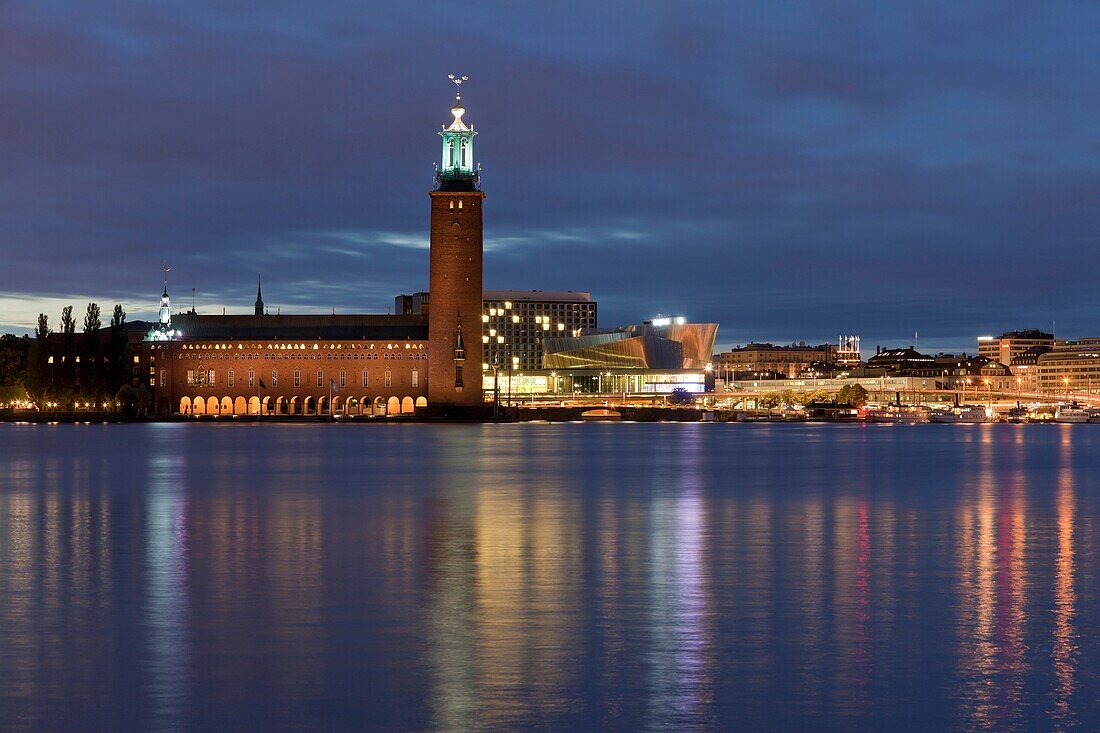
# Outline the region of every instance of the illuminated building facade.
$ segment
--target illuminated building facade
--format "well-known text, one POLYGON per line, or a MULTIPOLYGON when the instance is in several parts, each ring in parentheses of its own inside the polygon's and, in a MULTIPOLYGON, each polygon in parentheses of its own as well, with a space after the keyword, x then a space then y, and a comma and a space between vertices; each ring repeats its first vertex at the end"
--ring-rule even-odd
POLYGON ((486 371, 484 385, 487 390, 496 389, 516 394, 559 395, 563 398, 571 394, 611 394, 624 395, 667 394, 680 387, 694 393, 713 389, 713 374, 709 359, 717 335, 718 323, 688 323, 683 317, 666 317, 616 329, 582 329, 569 336, 550 337, 543 340, 542 368, 533 370, 514 368, 496 372, 486 371))
POLYGON ((1086 392, 1091 395, 1100 393, 1100 338, 1088 338, 1058 344, 1052 350, 1037 356, 1036 381, 1039 390, 1052 393, 1086 392))
POLYGON ((1048 346, 1036 346, 1025 350, 1013 358, 1010 367, 1019 388, 1028 391, 1034 391, 1038 389, 1038 367, 1039 357, 1053 349, 1048 346))
POLYGON ((182 336, 179 340, 148 344, 154 349, 157 412, 202 415, 404 415, 427 405, 428 329, 424 319, 381 315, 343 315, 215 316, 180 314, 174 319, 182 336))
POLYGON ((1034 329, 1007 332, 997 337, 989 336, 979 336, 977 342, 979 355, 1006 364, 1011 364, 1015 358, 1029 349, 1036 347, 1043 347, 1050 348, 1054 346, 1054 334, 1034 329))
POLYGON ((514 368, 529 370, 541 368, 543 364, 544 345, 548 339, 579 333, 583 329, 597 328, 597 305, 588 292, 500 291, 487 291, 484 295, 482 318, 482 339, 486 350, 484 364, 487 371, 493 367, 506 368, 510 362, 514 368))
POLYGON ((482 194, 473 154, 474 129, 465 123, 460 93, 455 95, 451 123, 440 132, 443 153, 430 196, 430 232, 429 281, 435 304, 429 321, 427 313, 408 315, 271 315, 266 312, 259 284, 252 315, 219 315, 180 314, 172 318, 166 278, 158 322, 148 329, 141 350, 158 414, 223 415, 403 415, 428 406, 467 407, 482 406, 482 194))
MULTIPOLYGON (((574 334, 583 329, 597 328, 597 304, 588 292, 560 291, 528 291, 502 290, 483 292, 480 335, 484 350, 483 370, 506 369, 510 363, 517 369, 530 370, 542 367, 543 343, 547 338, 574 334)), ((410 315, 430 315, 431 295, 429 291, 395 296, 395 313, 410 315)))
MULTIPOLYGON (((814 364, 832 364, 839 349, 831 344, 809 345, 803 343, 786 346, 767 343, 752 343, 717 354, 714 360, 715 369, 721 374, 737 375, 777 375, 782 377, 793 378, 806 371, 814 364)), ((858 337, 856 337, 854 358, 858 359, 858 337)), ((847 358, 853 358, 853 353, 847 352, 847 358)))

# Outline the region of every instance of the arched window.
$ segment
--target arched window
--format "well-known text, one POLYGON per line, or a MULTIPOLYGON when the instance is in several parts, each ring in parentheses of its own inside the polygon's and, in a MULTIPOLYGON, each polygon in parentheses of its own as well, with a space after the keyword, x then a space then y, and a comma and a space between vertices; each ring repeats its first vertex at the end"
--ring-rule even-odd
POLYGON ((463 208, 463 201, 460 199, 458 202, 458 209, 461 211, 463 208))
POLYGON ((468 141, 464 139, 461 142, 461 151, 460 164, 462 168, 468 167, 467 159, 468 155, 468 141))

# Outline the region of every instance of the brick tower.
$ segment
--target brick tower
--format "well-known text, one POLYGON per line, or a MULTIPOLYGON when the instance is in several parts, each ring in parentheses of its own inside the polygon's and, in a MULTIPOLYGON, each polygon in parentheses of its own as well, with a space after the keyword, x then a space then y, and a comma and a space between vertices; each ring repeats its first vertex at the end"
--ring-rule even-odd
POLYGON ((483 241, 482 236, 482 206, 484 195, 480 190, 479 167, 474 164, 473 145, 476 132, 462 120, 465 111, 461 101, 461 84, 467 77, 450 76, 456 87, 455 103, 451 111, 454 120, 440 132, 443 143, 441 165, 436 169, 435 188, 430 194, 431 204, 430 240, 428 380, 429 406, 479 406, 483 404, 482 381, 483 348, 481 334, 483 241))

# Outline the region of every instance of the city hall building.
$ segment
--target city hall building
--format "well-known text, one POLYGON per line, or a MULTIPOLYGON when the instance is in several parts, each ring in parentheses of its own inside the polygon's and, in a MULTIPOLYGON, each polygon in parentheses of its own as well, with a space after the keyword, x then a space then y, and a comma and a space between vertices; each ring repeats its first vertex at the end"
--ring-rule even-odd
POLYGON ((153 391, 157 414, 218 415, 404 415, 433 405, 443 411, 482 406, 482 203, 484 199, 473 149, 475 130, 465 122, 459 86, 450 123, 441 130, 442 157, 430 196, 429 288, 432 298, 431 314, 359 315, 267 315, 259 287, 253 315, 172 315, 166 280, 158 320, 149 330, 135 360, 153 391))

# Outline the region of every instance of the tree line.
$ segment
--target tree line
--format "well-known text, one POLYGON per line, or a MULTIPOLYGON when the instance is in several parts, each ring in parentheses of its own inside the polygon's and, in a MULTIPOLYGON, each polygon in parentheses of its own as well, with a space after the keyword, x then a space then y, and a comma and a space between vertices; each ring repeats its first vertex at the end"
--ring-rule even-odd
POLYGON ((58 338, 52 339, 47 314, 39 314, 36 329, 27 352, 24 385, 28 397, 41 409, 69 410, 78 405, 100 409, 130 409, 148 402, 148 389, 132 384, 132 355, 126 325, 126 314, 121 305, 115 304, 104 338, 100 306, 92 301, 87 306, 82 325, 83 338, 78 340, 76 334, 77 325, 72 306, 66 306, 62 311, 58 338))
POLYGON ((847 404, 857 408, 866 404, 868 397, 867 389, 858 384, 842 386, 836 395, 822 389, 807 391, 786 390, 781 392, 774 392, 761 395, 757 401, 758 406, 765 409, 774 409, 780 406, 791 407, 801 407, 813 403, 830 403, 847 404))

